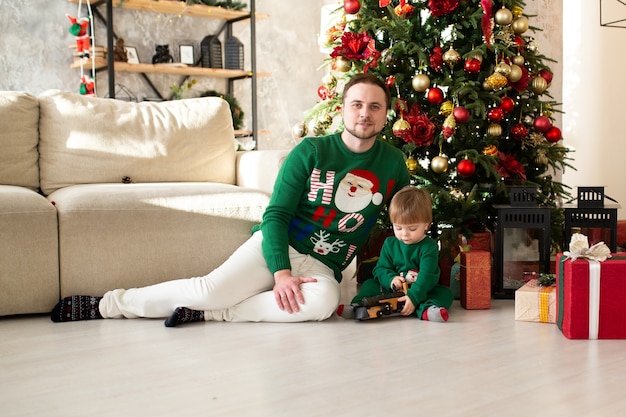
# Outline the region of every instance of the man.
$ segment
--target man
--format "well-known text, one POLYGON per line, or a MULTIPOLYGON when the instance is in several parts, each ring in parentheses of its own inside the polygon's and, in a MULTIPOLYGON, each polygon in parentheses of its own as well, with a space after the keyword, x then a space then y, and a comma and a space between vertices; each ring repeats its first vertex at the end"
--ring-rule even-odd
POLYGON ((103 297, 73 296, 62 299, 51 313, 52 321, 69 321, 100 318, 170 317, 164 323, 169 327, 188 322, 205 320, 294 322, 326 319, 334 313, 339 302, 341 271, 346 268, 365 242, 382 206, 399 190, 410 182, 401 150, 376 139, 387 122, 387 112, 390 107, 390 95, 383 82, 370 74, 357 74, 347 83, 343 91, 342 114, 345 128, 344 132, 322 137, 306 138, 290 152, 279 172, 271 199, 260 224, 249 239, 223 264, 206 276, 170 281, 142 288, 109 290, 103 297))

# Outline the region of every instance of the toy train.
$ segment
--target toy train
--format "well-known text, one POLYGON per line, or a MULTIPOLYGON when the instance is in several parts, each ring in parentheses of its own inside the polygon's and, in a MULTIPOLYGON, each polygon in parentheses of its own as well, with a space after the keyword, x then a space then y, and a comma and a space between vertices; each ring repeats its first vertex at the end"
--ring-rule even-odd
POLYGON ((354 307, 355 319, 361 321, 388 316, 395 316, 399 315, 405 305, 405 301, 399 301, 399 298, 404 297, 410 284, 405 282, 402 289, 394 292, 372 297, 368 297, 364 298, 354 307))

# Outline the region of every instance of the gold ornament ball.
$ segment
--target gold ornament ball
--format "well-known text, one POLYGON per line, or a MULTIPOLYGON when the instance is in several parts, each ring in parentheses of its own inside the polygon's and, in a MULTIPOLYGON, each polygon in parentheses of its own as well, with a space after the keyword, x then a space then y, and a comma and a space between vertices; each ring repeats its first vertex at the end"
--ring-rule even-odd
POLYGON ((526 47, 528 51, 536 54, 539 50, 539 46, 537 42, 534 40, 532 40, 527 43, 526 47))
POLYGON ((503 7, 497 11, 494 17, 495 23, 496 23, 501 26, 505 26, 510 24, 513 20, 513 13, 508 9, 504 7, 503 7))
POLYGON ((332 74, 328 73, 322 78, 322 82, 324 86, 326 86, 329 90, 334 88, 337 84, 337 80, 332 74))
POLYGON ((407 132, 410 131, 411 127, 410 123, 404 119, 400 118, 393 124, 392 128, 393 134, 399 137, 400 137, 407 132))
POLYGON ((536 77, 535 77, 531 80, 530 89, 533 92, 537 94, 542 94, 547 88, 547 82, 543 77, 539 76, 538 76, 536 77))
POLYGON ((488 125, 487 130, 487 134, 490 136, 495 137, 499 137, 502 133, 502 127, 498 124, 494 123, 492 123, 488 125))
POLYGON ((450 115, 453 111, 454 109, 454 105, 452 101, 447 100, 443 103, 442 103, 440 107, 439 114, 446 116, 450 115))
POLYGON ((489 156, 494 156, 498 154, 498 150, 496 146, 494 145, 488 145, 482 151, 484 155, 489 156))
POLYGON ((499 62, 501 63, 498 63, 495 69, 495 72, 499 73, 506 77, 508 77, 511 71, 511 66, 504 62, 499 62))
POLYGON ((485 81, 490 88, 495 91, 499 90, 507 85, 508 81, 508 79, 503 75, 497 72, 495 72, 495 73, 489 76, 485 81))
POLYGON ((292 130, 292 134, 295 139, 303 138, 303 137, 307 135, 308 131, 306 124, 302 123, 298 123, 293 126, 292 130))
POLYGON ((435 156, 431 161, 431 165, 430 163, 431 168, 435 173, 440 174, 446 172, 448 168, 448 159, 442 156, 435 156))
POLYGON ((415 174, 417 172, 418 164, 417 160, 416 160, 411 156, 410 157, 409 156, 405 162, 408 170, 411 175, 415 174))
POLYGON ((523 13, 523 9, 519 6, 514 6, 511 10, 514 17, 516 18, 522 15, 523 13))
POLYGON ((520 16, 513 21, 511 26, 515 34, 521 34, 525 32, 529 29, 529 22, 527 18, 523 16, 520 16))
POLYGON ((339 57, 334 58, 333 64, 333 68, 337 71, 341 72, 345 72, 349 71, 352 67, 352 62, 349 60, 341 56, 337 56, 339 57))
POLYGON ((445 62, 451 66, 452 66, 458 62, 461 58, 460 54, 455 50, 451 47, 450 47, 448 51, 447 51, 443 54, 443 58, 444 62, 445 62))
POLYGON ((525 60, 523 56, 518 54, 512 58, 512 63, 516 65, 521 66, 525 63, 525 60))
POLYGON ((430 86, 430 80, 428 76, 424 74, 416 74, 412 79, 412 86, 415 91, 419 92, 423 92, 427 90, 430 86))
POLYGON ((521 79, 523 75, 523 73, 521 67, 515 64, 511 64, 513 65, 510 65, 510 71, 508 77, 507 77, 510 82, 515 83, 521 79))

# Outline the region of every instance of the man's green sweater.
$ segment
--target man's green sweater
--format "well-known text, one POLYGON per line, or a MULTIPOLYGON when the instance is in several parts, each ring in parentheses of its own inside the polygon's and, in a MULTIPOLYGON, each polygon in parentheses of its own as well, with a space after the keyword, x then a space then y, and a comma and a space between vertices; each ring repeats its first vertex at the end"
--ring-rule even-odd
POLYGON ((402 152, 390 144, 377 140, 371 149, 362 153, 352 152, 346 147, 339 133, 322 137, 306 138, 291 151, 285 160, 277 177, 273 193, 260 227, 263 233, 263 252, 271 272, 291 268, 288 252, 289 245, 301 253, 313 256, 334 270, 336 279, 341 281, 341 271, 346 268, 365 242, 380 210, 399 189, 409 184, 409 175, 405 165, 402 152))

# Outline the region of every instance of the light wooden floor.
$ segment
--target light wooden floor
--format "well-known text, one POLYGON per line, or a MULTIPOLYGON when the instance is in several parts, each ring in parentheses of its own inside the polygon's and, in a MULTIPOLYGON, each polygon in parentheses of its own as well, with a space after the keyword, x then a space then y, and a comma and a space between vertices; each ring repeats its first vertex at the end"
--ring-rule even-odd
POLYGON ((626 340, 567 340, 553 324, 515 322, 513 300, 494 300, 491 310, 465 310, 455 301, 449 323, 431 323, 409 318, 388 318, 359 323, 334 317, 323 323, 278 324, 274 323, 199 323, 171 329, 163 327, 162 320, 108 320, 55 324, 45 316, 0 318, 0 416, 257 416, 481 416, 626 416, 626 340))

